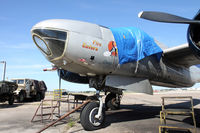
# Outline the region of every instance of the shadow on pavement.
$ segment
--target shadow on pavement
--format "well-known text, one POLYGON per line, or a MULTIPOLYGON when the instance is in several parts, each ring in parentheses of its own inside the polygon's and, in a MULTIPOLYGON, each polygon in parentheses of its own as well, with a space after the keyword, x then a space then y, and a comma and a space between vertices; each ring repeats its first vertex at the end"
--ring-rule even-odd
MULTIPOLYGON (((15 99, 15 103, 14 101, 13 105, 9 105, 8 102, 6 102, 0 103, 0 109, 7 108, 13 108, 21 106, 25 104, 30 103, 37 102, 32 99, 26 99, 22 102, 17 102, 15 99)), ((38 102, 40 102, 39 100, 38 102)))
MULTIPOLYGON (((149 106, 142 104, 137 104, 133 105, 121 105, 121 109, 119 110, 111 111, 107 111, 106 114, 106 119, 104 128, 112 124, 113 123, 125 122, 129 121, 146 120, 144 119, 159 118, 160 120, 160 116, 161 106, 149 106)), ((200 109, 195 109, 195 115, 197 126, 198 127, 200 127, 200 109)), ((190 104, 190 101, 186 102, 183 102, 175 104, 172 104, 166 107, 184 107, 186 104, 186 106, 190 104)), ((182 120, 182 121, 174 119, 173 120, 179 122, 183 122, 187 124, 193 125, 192 117, 188 116, 188 117, 182 120)), ((193 99, 194 106, 199 104, 200 102, 200 100, 198 99, 193 99)), ((166 119, 168 120, 172 120, 173 119, 166 119)))
POLYGON ((14 103, 13 105, 9 105, 6 101, 5 103, 1 103, 0 105, 0 109, 9 108, 14 108, 20 106, 24 105, 22 104, 24 103, 14 103))

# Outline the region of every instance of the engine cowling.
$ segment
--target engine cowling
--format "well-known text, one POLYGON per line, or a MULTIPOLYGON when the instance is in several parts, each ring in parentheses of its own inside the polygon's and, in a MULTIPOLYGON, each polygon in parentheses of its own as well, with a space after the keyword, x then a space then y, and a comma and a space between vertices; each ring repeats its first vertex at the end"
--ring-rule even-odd
MULTIPOLYGON (((188 29, 187 36, 188 41, 189 45, 189 46, 192 50, 194 54, 195 54, 198 59, 200 59, 200 25, 198 24, 190 24, 188 29)), ((200 9, 199 11, 194 18, 194 20, 200 20, 200 9)))
POLYGON ((83 77, 78 74, 71 72, 61 69, 58 70, 58 76, 60 73, 61 78, 64 80, 71 82, 77 83, 88 84, 89 82, 89 81, 88 77, 83 77))

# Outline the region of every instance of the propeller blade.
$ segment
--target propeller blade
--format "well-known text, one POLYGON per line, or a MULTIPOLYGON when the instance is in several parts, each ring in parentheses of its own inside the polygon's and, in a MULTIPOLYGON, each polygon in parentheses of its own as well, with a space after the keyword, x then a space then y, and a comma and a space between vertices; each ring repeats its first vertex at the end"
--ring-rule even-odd
POLYGON ((160 12, 159 12, 143 11, 139 13, 138 16, 140 18, 146 19, 148 20, 160 22, 170 23, 174 23, 189 24, 200 24, 200 21, 199 20, 195 20, 189 19, 174 15, 166 13, 160 12))

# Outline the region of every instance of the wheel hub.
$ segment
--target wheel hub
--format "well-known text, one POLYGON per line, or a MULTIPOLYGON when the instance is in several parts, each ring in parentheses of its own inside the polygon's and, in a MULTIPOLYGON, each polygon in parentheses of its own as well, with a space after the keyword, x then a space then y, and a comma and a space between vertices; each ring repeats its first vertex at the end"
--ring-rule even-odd
POLYGON ((99 114, 98 113, 98 107, 97 107, 93 109, 92 109, 89 116, 89 120, 92 125, 96 126, 100 126, 102 122, 103 121, 101 117, 99 119, 95 118, 95 115, 99 114))

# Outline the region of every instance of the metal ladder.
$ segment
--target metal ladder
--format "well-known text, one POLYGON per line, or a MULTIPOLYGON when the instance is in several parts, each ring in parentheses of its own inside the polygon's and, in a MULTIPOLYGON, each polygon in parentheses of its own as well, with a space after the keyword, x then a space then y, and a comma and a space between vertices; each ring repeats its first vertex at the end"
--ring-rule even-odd
POLYGON ((42 132, 48 128, 52 126, 56 123, 60 121, 66 117, 67 117, 71 114, 78 110, 82 107, 90 102, 92 100, 88 100, 84 102, 74 109, 72 111, 68 112, 55 121, 54 121, 51 123, 47 125, 36 133, 41 133, 42 132))
POLYGON ((53 121, 53 116, 56 115, 58 116, 56 117, 60 117, 60 100, 42 100, 35 112, 35 113, 32 118, 31 122, 34 122, 34 118, 35 120, 36 116, 39 116, 41 119, 41 121, 43 124, 44 116, 50 116, 46 119, 49 120, 53 121), (49 101, 51 105, 49 107, 49 101), (57 112, 55 112, 56 110, 57 108, 57 112), (45 112, 48 111, 48 113, 45 112), (40 114, 39 112, 40 110, 40 114))
POLYGON ((196 123, 194 111, 193 104, 193 100, 191 96, 181 96, 177 97, 161 97, 162 101, 162 110, 160 112, 160 121, 161 125, 159 127, 159 133, 165 132, 164 133, 168 132, 165 130, 167 129, 177 130, 181 130, 194 131, 192 132, 196 133, 196 123), (176 125, 167 124, 166 120, 167 116, 168 115, 179 115, 192 116, 194 126, 192 127, 188 127, 182 125, 184 124, 179 125, 175 124, 176 125), (165 103, 165 102, 168 98, 168 100, 171 99, 175 100, 177 99, 181 100, 186 99, 189 101, 190 101, 190 108, 184 109, 176 108, 174 109, 170 108, 166 108, 165 103))

